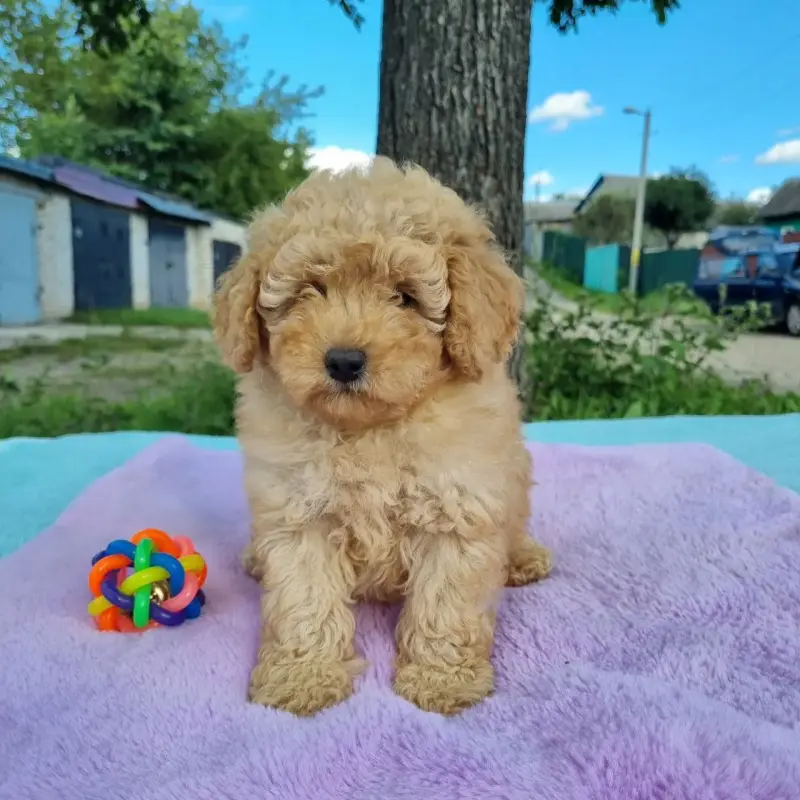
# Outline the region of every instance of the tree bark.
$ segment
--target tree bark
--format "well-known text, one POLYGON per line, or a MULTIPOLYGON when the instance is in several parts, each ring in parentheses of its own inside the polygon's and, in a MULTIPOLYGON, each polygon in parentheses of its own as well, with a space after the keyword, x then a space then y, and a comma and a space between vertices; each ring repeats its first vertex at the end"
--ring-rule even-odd
MULTIPOLYGON (((533 0, 384 0, 380 73, 380 98, 377 152, 400 162, 410 161, 420 165, 471 203, 484 207, 498 240, 508 254, 512 268, 522 275, 524 157, 532 6, 533 0)), ((523 397, 527 396, 529 384, 519 346, 509 364, 523 397)))

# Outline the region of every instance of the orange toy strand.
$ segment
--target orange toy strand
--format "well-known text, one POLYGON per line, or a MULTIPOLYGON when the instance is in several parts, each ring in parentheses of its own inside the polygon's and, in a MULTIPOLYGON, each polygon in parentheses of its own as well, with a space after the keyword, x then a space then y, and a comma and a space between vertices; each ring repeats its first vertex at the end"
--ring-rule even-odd
POLYGON ((116 569, 123 569, 131 564, 127 557, 121 554, 115 554, 106 556, 98 561, 92 568, 89 574, 88 582, 91 593, 95 596, 101 595, 101 586, 104 579, 108 573, 116 569))
POLYGON ((173 541, 165 532, 158 529, 151 528, 142 530, 135 534, 130 540, 134 545, 138 545, 141 540, 145 538, 151 539, 156 550, 167 554, 175 558, 179 558, 180 554, 179 549, 173 541))
POLYGON ((100 631, 117 631, 119 611, 117 607, 112 606, 104 611, 96 617, 96 624, 100 631))

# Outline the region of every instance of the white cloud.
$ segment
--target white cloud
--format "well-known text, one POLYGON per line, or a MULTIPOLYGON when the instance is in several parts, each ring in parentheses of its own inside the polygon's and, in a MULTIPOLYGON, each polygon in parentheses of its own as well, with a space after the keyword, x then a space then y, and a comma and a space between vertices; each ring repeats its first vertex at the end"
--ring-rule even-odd
POLYGON ((729 164, 736 163, 740 161, 740 156, 737 154, 729 154, 719 157, 719 163, 725 164, 729 164))
POLYGON ((18 159, 21 157, 21 152, 19 146, 13 145, 6 150, 5 155, 11 158, 18 159))
POLYGON ((771 199, 773 192, 769 187, 759 187, 750 191, 747 196, 747 202, 752 204, 763 205, 771 199))
POLYGON ((530 111, 528 119, 531 123, 550 122, 552 131, 565 131, 571 123, 589 119, 603 114, 604 110, 601 106, 593 105, 590 93, 584 90, 577 90, 569 93, 556 93, 549 96, 542 104, 535 107, 530 111))
POLYGON ((342 148, 337 146, 327 146, 320 148, 310 148, 307 164, 310 169, 317 170, 329 170, 333 172, 340 172, 351 167, 364 168, 370 164, 374 156, 359 150, 342 148))
POLYGON ((800 163, 800 139, 794 139, 778 143, 765 152, 757 156, 755 160, 757 164, 779 164, 800 163))
POLYGON ((532 187, 539 186, 547 186, 554 183, 554 178, 550 172, 543 170, 530 175, 527 181, 528 185, 532 187))

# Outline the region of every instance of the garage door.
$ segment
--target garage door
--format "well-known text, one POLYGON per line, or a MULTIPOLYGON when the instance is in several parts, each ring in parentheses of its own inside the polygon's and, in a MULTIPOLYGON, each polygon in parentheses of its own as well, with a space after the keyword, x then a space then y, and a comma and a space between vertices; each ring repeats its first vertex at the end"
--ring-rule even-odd
POLYGON ((37 229, 37 210, 35 198, 0 190, 0 325, 19 325, 35 323, 40 320, 38 268, 36 237, 37 229))
POLYGON ((75 308, 82 311, 113 308, 130 308, 132 303, 130 239, 129 214, 123 210, 79 200, 72 200, 72 205, 75 308))

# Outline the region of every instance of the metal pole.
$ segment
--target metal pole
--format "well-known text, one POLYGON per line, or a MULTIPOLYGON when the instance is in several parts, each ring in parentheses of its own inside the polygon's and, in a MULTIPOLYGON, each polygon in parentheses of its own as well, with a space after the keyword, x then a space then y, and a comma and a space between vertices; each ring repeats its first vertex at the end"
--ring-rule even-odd
POLYGON ((647 109, 644 113, 644 126, 639 181, 637 191, 634 222, 632 248, 629 275, 629 291, 635 295, 638 289, 638 281, 642 244, 647 175, 647 163, 650 132, 651 112, 647 109))

